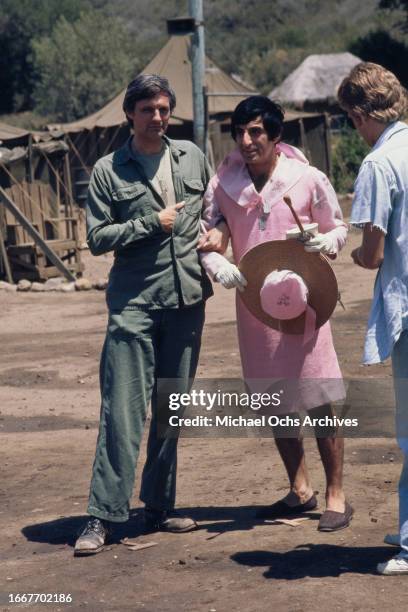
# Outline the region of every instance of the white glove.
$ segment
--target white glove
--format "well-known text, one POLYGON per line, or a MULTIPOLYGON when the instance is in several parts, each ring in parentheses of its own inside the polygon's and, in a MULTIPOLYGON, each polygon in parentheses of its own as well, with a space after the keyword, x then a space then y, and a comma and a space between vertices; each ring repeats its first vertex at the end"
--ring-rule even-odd
POLYGON ((318 233, 318 234, 304 243, 305 251, 312 253, 336 254, 337 252, 333 239, 329 234, 318 233))
POLYGON ((247 284, 247 282, 245 278, 239 270, 236 265, 232 264, 226 261, 225 263, 214 276, 214 279, 221 284, 224 288, 229 289, 236 287, 240 291, 242 292, 247 284))

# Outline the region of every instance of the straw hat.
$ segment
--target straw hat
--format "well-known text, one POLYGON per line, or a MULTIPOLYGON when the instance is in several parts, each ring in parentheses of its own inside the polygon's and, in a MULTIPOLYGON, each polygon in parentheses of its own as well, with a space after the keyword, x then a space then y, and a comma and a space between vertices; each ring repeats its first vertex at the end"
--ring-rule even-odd
POLYGON ((248 282, 244 291, 238 295, 250 312, 259 320, 268 326, 287 334, 303 334, 308 310, 313 309, 316 314, 315 329, 321 327, 330 317, 334 310, 338 297, 338 289, 336 277, 327 258, 323 254, 307 253, 300 242, 293 240, 277 240, 263 243, 246 252, 240 261, 238 267, 248 282), (304 310, 300 315, 290 319, 276 318, 269 315, 266 311, 264 298, 263 303, 261 297, 264 293, 270 273, 278 270, 292 271, 302 279, 307 289, 307 303, 304 310))

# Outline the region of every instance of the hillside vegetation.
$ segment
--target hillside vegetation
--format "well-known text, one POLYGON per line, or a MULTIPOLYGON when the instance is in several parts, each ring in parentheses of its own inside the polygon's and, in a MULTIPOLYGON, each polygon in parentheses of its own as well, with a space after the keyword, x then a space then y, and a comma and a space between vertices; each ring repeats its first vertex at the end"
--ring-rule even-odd
MULTIPOLYGON (((139 71, 144 67, 167 40, 166 19, 188 14, 188 0, 35 0, 0 0, 0 113, 6 116, 27 111, 64 121, 75 119, 92 112, 108 101, 139 71)), ((309 54, 350 50, 366 60, 377 61, 394 70, 407 83, 407 30, 404 26, 407 8, 405 1, 381 0, 381 5, 393 5, 393 11, 379 8, 379 0, 274 0, 203 0, 207 54, 227 72, 238 76, 262 93, 267 93, 278 84, 309 54)))

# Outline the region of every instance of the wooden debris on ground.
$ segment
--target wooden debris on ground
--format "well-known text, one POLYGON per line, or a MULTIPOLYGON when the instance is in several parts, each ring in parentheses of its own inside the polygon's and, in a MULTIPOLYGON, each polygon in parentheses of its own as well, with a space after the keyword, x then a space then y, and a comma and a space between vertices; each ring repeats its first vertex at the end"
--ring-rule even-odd
POLYGON ((133 540, 128 538, 124 538, 119 541, 130 549, 130 550, 137 551, 149 548, 157 545, 159 543, 155 542, 142 542, 135 540, 133 540))

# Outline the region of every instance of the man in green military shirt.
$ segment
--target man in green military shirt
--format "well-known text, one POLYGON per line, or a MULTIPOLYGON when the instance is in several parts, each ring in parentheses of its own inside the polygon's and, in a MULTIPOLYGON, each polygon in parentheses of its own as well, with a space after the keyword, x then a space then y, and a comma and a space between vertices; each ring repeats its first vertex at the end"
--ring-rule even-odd
POLYGON ((133 489, 136 464, 148 406, 151 401, 152 415, 140 496, 145 505, 144 514, 146 528, 180 532, 191 531, 198 526, 191 518, 179 516, 175 511, 177 437, 159 437, 159 416, 168 412, 168 405, 156 391, 159 379, 175 379, 176 392, 188 392, 197 367, 204 316, 204 302, 212 293, 211 285, 200 263, 197 251, 203 195, 210 177, 210 169, 202 152, 192 142, 169 140, 165 134, 176 100, 167 80, 155 75, 140 75, 127 87, 123 107, 134 134, 121 149, 99 160, 95 165, 90 182, 87 209, 88 245, 94 256, 114 250, 115 259, 110 273, 107 294, 109 317, 107 333, 101 357, 100 377, 102 402, 99 433, 91 483, 88 510, 90 518, 75 544, 74 555, 87 555, 101 552, 112 523, 126 522, 129 515, 129 503, 133 489))

